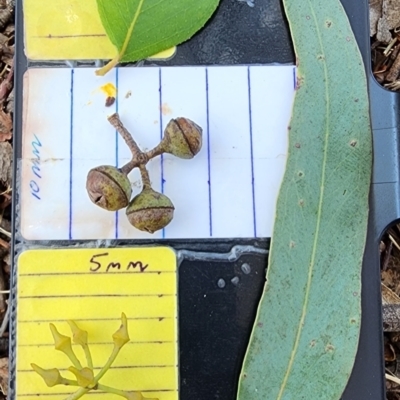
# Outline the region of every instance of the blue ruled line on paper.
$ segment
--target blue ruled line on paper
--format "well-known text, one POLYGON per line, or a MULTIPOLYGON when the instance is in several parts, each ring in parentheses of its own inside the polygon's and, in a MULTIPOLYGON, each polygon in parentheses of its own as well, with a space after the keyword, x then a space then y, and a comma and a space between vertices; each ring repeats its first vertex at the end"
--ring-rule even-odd
POLYGON ((294 88, 296 91, 297 85, 297 71, 296 67, 293 67, 293 80, 294 88))
MULTIPOLYGON (((118 104, 119 92, 118 88, 119 82, 119 68, 116 68, 116 76, 115 80, 116 92, 116 97, 115 101, 116 107, 116 113, 118 113, 119 109, 118 104)), ((116 166, 118 169, 119 151, 119 135, 117 131, 115 133, 116 137, 115 138, 116 143, 115 144, 116 147, 115 150, 115 160, 116 166)), ((119 221, 119 213, 118 209, 115 213, 115 239, 118 239, 119 221)))
MULTIPOLYGON (((162 70, 163 69, 159 68, 159 103, 160 135, 160 142, 163 138, 163 124, 162 103, 162 70)), ((161 177, 161 193, 164 193, 164 182, 165 184, 164 175, 164 157, 162 153, 160 157, 161 177)), ((163 228, 162 231, 162 238, 165 238, 165 228, 163 228)))
POLYGON ((72 191, 73 183, 72 185, 73 162, 73 124, 74 114, 73 110, 74 104, 74 69, 71 69, 71 73, 70 96, 70 152, 70 161, 69 192, 69 236, 69 240, 72 240, 72 220, 73 216, 72 209, 72 191))
POLYGON ((247 68, 248 92, 248 100, 249 108, 248 106, 249 116, 249 122, 250 142, 251 164, 251 177, 252 197, 253 217, 253 221, 254 237, 257 237, 256 209, 255 202, 255 190, 254 169, 254 165, 253 142, 253 134, 252 111, 251 88, 251 76, 250 67, 247 68))
POLYGON ((212 224, 212 207, 211 184, 211 170, 210 147, 210 134, 209 111, 209 89, 208 72, 208 68, 205 69, 206 91, 206 104, 207 126, 207 145, 208 167, 208 181, 209 197, 209 227, 210 237, 212 237, 212 233, 213 229, 212 224))

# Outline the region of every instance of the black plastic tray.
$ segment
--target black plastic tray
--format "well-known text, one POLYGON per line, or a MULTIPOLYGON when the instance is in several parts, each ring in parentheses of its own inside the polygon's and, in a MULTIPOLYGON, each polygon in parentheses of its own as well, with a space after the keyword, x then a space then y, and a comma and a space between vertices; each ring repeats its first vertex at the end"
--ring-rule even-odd
MULTIPOLYGON (((184 261, 180 266, 179 275, 180 395, 181 400, 201 400, 208 399, 235 400, 239 373, 264 282, 267 257, 257 254, 246 254, 234 262, 198 261, 184 261), (240 285, 229 285, 222 291, 217 286, 218 278, 224 278, 229 283, 232 276, 239 276, 240 285), (246 262, 252 266, 252 274, 244 274, 240 266, 246 262)), ((379 240, 385 228, 400 217, 399 150, 399 95, 383 89, 375 80, 371 72, 368 0, 342 0, 351 22, 362 53, 369 78, 374 147, 374 160, 373 183, 370 198, 371 209, 367 242, 363 268, 362 311, 362 324, 359 348, 353 373, 343 396, 343 400, 385 399, 379 256, 379 240)), ((237 0, 222 0, 218 11, 206 27, 192 39, 180 47, 177 56, 163 65, 268 64, 273 63, 294 64, 294 58, 289 32, 280 0, 255 0, 260 12, 256 13, 244 3, 237 0)), ((23 19, 22 0, 17 0, 17 24, 16 49, 14 147, 16 161, 21 157, 23 75, 28 66, 23 49, 23 19)), ((151 244, 167 245, 175 248, 209 252, 229 252, 233 245, 250 245, 266 249, 269 245, 269 239, 232 239, 205 241, 114 241, 115 246, 151 244)), ((16 371, 11 371, 11 394, 13 390, 13 377, 16 371)), ((14 206, 16 203, 16 191, 14 191, 14 206)), ((31 65, 47 65, 43 62, 31 65)), ((325 398, 322 392, 318 398, 325 398)), ((12 326, 12 336, 16 335, 12 326)))

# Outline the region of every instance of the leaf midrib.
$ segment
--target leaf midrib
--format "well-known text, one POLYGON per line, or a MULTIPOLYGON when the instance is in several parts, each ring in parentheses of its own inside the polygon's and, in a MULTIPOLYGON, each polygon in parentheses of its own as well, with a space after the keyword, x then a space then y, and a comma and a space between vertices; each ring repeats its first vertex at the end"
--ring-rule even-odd
POLYGON ((129 44, 131 38, 138 19, 142 9, 143 8, 144 0, 139 0, 139 3, 135 13, 132 21, 127 32, 123 45, 119 54, 119 58, 121 59, 125 53, 129 44))
MULTIPOLYGON (((326 112, 326 123, 325 140, 323 160, 319 202, 318 207, 316 230, 312 249, 310 266, 309 268, 304 303, 300 320, 293 348, 286 372, 281 385, 277 398, 277 400, 281 400, 286 387, 298 348, 307 312, 312 280, 312 276, 315 264, 316 251, 319 237, 322 209, 325 187, 326 169, 328 149, 328 145, 330 134, 329 90, 327 64, 325 59, 324 61, 325 88, 326 112)), ((318 39, 322 55, 325 55, 321 32, 317 22, 317 18, 312 4, 310 0, 307 0, 310 8, 313 20, 315 24, 318 39)))

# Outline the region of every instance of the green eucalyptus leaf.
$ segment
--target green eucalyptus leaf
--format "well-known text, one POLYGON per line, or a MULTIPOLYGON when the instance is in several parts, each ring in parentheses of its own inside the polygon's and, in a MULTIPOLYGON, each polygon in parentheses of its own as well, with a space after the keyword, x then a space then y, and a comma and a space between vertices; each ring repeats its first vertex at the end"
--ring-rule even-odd
POLYGON ((218 6, 219 0, 97 0, 98 9, 102 23, 111 41, 116 47, 118 51, 117 57, 103 69, 98 71, 98 75, 103 75, 119 62, 133 62, 153 55, 185 41, 202 28, 218 6))
POLYGON ((347 384, 355 359, 359 337, 361 314, 361 267, 367 232, 368 202, 372 165, 372 150, 367 83, 363 62, 347 17, 339 0, 283 0, 298 61, 298 84, 289 131, 289 146, 286 170, 278 198, 265 291, 261 300, 240 378, 238 400, 281 400, 306 399, 338 400, 347 384))

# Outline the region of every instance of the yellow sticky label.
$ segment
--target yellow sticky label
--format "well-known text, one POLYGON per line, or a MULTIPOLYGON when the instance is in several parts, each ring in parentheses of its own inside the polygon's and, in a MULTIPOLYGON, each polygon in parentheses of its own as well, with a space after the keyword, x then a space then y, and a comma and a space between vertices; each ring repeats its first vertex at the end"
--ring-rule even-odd
MULTIPOLYGON (((18 259, 16 399, 32 400, 42 396, 49 400, 62 400, 75 391, 77 387, 60 385, 49 388, 38 374, 32 370, 30 363, 34 363, 45 369, 58 368, 63 376, 69 379, 77 379, 67 370, 71 363, 67 356, 54 348, 54 343, 49 324, 53 323, 62 335, 72 336, 67 320, 74 320, 81 329, 88 331, 88 340, 96 375, 107 361, 113 349, 112 334, 120 328, 122 311, 127 316, 130 341, 122 349, 113 365, 100 381, 104 385, 127 391, 139 390, 146 397, 162 400, 178 400, 177 290, 177 270, 175 253, 170 248, 150 248, 96 249, 33 250, 22 253, 18 259)), ((90 393, 90 399, 117 399, 121 397, 100 391, 94 391, 90 393)), ((85 354, 80 346, 74 344, 73 348, 82 365, 86 366, 85 354)))
MULTIPOLYGON (((108 38, 101 23, 97 9, 96 0, 24 0, 25 51, 28 59, 35 60, 84 60, 111 59, 116 56, 117 50, 108 38)), ((150 58, 162 59, 172 57, 176 51, 174 47, 150 58)))

